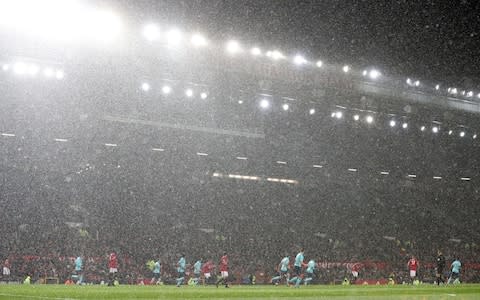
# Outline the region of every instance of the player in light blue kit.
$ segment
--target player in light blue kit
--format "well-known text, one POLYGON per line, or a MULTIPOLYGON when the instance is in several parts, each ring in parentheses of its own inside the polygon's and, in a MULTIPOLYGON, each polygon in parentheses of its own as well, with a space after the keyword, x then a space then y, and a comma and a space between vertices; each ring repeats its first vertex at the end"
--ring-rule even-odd
POLYGON ((461 267, 461 263, 458 258, 455 258, 451 265, 451 274, 448 280, 447 284, 451 284, 451 283, 455 284, 459 284, 460 282, 459 278, 460 274, 461 267))
POLYGON ((307 264, 306 274, 304 282, 305 285, 309 284, 313 279, 314 275, 314 272, 316 268, 316 264, 314 260, 312 258, 307 264))
POLYGON ((200 278, 201 271, 202 267, 202 258, 200 258, 200 259, 196 261, 193 267, 194 281, 194 285, 198 285, 200 278))
POLYGON ((287 284, 288 286, 289 274, 288 272, 290 260, 288 255, 286 255, 281 261, 278 266, 278 275, 272 278, 272 283, 276 285, 277 285, 281 282, 282 278, 286 278, 287 284))
POLYGON ((83 282, 83 261, 81 256, 78 256, 75 260, 75 276, 71 276, 77 278, 77 280, 76 284, 81 285, 83 282))
POLYGON ((182 285, 185 279, 185 274, 186 264, 185 255, 183 254, 181 254, 181 256, 178 262, 177 263, 177 267, 178 277, 176 280, 177 283, 176 286, 179 287, 182 285))
POLYGON ((161 263, 159 258, 155 263, 153 269, 153 277, 151 280, 151 284, 157 284, 157 285, 161 283, 161 263))

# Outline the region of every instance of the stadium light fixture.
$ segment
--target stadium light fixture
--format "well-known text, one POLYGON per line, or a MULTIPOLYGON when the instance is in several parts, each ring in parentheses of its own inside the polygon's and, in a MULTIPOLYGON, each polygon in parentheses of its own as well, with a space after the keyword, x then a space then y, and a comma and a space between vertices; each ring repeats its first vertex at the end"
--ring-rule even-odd
POLYGON ((170 86, 166 85, 162 87, 162 90, 163 94, 167 94, 166 95, 171 93, 172 90, 170 86))
POLYGON ((440 89, 440 85, 438 83, 435 87, 436 90, 439 90, 440 89))
POLYGON ((348 73, 350 71, 350 67, 347 65, 345 65, 345 67, 344 65, 342 69, 344 73, 348 73))
POLYGON ((367 116, 366 117, 366 122, 370 124, 373 123, 374 119, 373 120, 373 116, 369 115, 367 116))
POLYGON ((234 40, 230 40, 232 41, 228 41, 226 47, 227 52, 231 54, 235 54, 241 51, 241 48, 238 42, 234 40))
POLYGON ((432 127, 432 132, 434 133, 438 133, 439 130, 437 126, 433 126, 435 127, 432 127))
POLYGON ((395 120, 391 120, 389 123, 390 127, 395 127, 396 125, 396 121, 395 120))
POLYGON ((43 73, 45 77, 50 78, 54 76, 54 72, 52 68, 48 67, 46 68, 45 68, 43 73))
POLYGON ((262 99, 260 102, 260 106, 262 109, 266 109, 270 107, 270 102, 266 99, 262 99))
POLYGON ((10 67, 8 64, 3 64, 2 67, 3 72, 4 71, 8 71, 10 67))
POLYGON ((273 60, 277 60, 284 59, 285 57, 280 51, 276 50, 275 50, 271 52, 271 57, 273 60))
POLYGON ((425 126, 421 126, 420 129, 421 131, 425 131, 426 126, 425 128, 425 126))
POLYGON ((465 136, 465 132, 463 131, 462 130, 459 134, 460 137, 464 137, 465 136))
POLYGON ((142 83, 141 88, 143 91, 147 92, 149 91, 151 87, 150 86, 147 82, 143 82, 145 83, 142 83))
POLYGON ((473 97, 473 91, 469 91, 467 94, 467 97, 473 97))
POLYGON ((18 62, 14 64, 13 69, 14 74, 18 75, 22 75, 26 73, 27 71, 27 65, 25 63, 21 62, 18 62))
POLYGON ((406 82, 408 85, 412 85, 412 82, 410 78, 408 78, 407 77, 406 82))
POLYGON ((408 123, 404 122, 402 125, 403 130, 404 129, 407 129, 408 127, 408 123))
POLYGON ((450 129, 448 132, 449 135, 452 135, 453 133, 452 129, 451 131, 450 129))
POLYGON ((285 103, 285 104, 282 105, 282 109, 285 111, 287 111, 289 109, 289 105, 285 103))
POLYGON ((478 138, 477 137, 477 134, 475 134, 471 137, 474 139, 478 138))
POLYGON ((238 100, 238 104, 243 104, 243 100, 238 100))
POLYGON ((477 93, 477 98, 480 98, 480 92, 478 95, 477 93))
POLYGON ((463 97, 464 95, 465 97, 465 93, 466 93, 464 89, 461 93, 463 97))
POLYGON ((316 109, 312 108, 309 110, 309 114, 311 115, 315 114, 315 110, 316 109))
POLYGON ((208 96, 209 95, 205 92, 202 92, 200 95, 201 99, 206 99, 208 96))
POLYGON ((337 111, 336 113, 335 111, 335 116, 337 119, 341 119, 343 117, 343 113, 341 111, 337 111))
POLYGON ((332 111, 331 116, 333 119, 336 115, 336 113, 334 112, 333 113, 332 111))
POLYGON ((155 24, 148 24, 143 27, 142 34, 146 40, 150 41, 151 42, 159 39, 160 35, 160 31, 159 27, 155 24))
POLYGON ((367 76, 368 75, 368 71, 366 70, 365 69, 362 73, 363 76, 367 76))
POLYGON ((262 54, 260 53, 262 53, 260 48, 257 47, 253 47, 250 52, 252 52, 250 53, 254 56, 258 56, 262 54))
POLYGON ((452 94, 457 94, 458 92, 457 88, 452 88, 451 91, 452 94))
POLYGON ((192 89, 188 89, 185 91, 185 95, 190 98, 193 97, 193 91, 192 89))
POLYGON ((353 117, 354 120, 357 121, 361 118, 360 117, 358 114, 355 114, 353 117))
POLYGON ((29 66, 28 64, 28 71, 27 69, 28 74, 32 76, 36 76, 37 75, 39 71, 39 67, 38 66, 34 64, 30 64, 29 66))
POLYGON ((370 78, 374 80, 378 78, 379 76, 380 78, 381 73, 377 70, 370 70, 369 75, 370 78))
POLYGON ((319 59, 316 63, 316 66, 320 68, 323 66, 323 62, 320 60, 319 59))
POLYGON ((64 72, 62 70, 58 70, 55 72, 55 76, 57 80, 58 79, 60 80, 64 78, 64 72))
POLYGON ((198 34, 194 34, 191 38, 191 42, 193 46, 199 48, 199 47, 203 47, 207 46, 208 43, 206 39, 203 35, 196 33, 198 34))
POLYGON ((297 65, 302 65, 308 62, 307 61, 302 55, 296 55, 293 60, 294 64, 297 65))
POLYGON ((166 33, 166 42, 168 46, 175 47, 179 45, 182 39, 182 34, 178 29, 174 28, 173 28, 166 33))
POLYGON ((420 81, 418 80, 416 80, 414 84, 416 87, 420 86, 420 81))

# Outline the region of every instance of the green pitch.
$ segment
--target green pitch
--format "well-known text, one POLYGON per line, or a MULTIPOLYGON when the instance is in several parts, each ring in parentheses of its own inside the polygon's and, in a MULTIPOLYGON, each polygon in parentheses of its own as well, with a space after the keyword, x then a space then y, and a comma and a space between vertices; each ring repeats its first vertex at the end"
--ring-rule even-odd
POLYGON ((421 300, 440 299, 480 299, 480 284, 470 285, 444 286, 439 287, 431 285, 415 286, 314 286, 295 288, 290 288, 283 286, 233 286, 229 289, 221 287, 217 288, 211 286, 205 287, 198 287, 184 286, 180 288, 173 286, 120 286, 116 287, 94 286, 33 285, 29 286, 16 285, 0 285, 0 299, 18 300, 23 299, 27 300, 40 299, 46 300, 101 299, 200 299, 250 299, 255 300, 270 299, 336 299, 340 300, 345 299, 417 299, 421 300))

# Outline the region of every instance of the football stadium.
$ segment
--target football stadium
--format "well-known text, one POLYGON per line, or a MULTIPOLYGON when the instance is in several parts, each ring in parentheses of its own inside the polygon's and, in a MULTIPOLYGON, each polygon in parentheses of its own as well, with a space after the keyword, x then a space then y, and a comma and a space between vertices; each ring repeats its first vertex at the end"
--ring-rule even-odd
MULTIPOLYGON (((372 299, 478 299, 480 293, 479 185, 480 80, 438 79, 398 73, 362 62, 331 60, 319 53, 260 42, 241 34, 223 34, 180 22, 183 16, 169 6, 187 6, 195 12, 197 5, 232 5, 232 13, 243 9, 237 4, 219 1, 154 1, 6 0, 0 2, 0 264, 0 299, 372 299), (145 18, 145 14, 160 8, 169 18, 145 18)), ((257 3, 245 0, 245 7, 254 11, 257 3)), ((325 5, 312 1, 312 9, 325 5)))

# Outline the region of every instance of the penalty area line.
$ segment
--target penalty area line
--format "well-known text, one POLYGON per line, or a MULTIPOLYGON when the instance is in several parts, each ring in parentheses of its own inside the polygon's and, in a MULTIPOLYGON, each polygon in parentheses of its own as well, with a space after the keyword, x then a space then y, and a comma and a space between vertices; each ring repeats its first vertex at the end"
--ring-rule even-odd
POLYGON ((63 300, 77 300, 73 298, 68 298, 52 297, 40 296, 22 295, 16 294, 0 293, 0 296, 6 296, 14 298, 23 298, 40 299, 44 299, 63 300))

